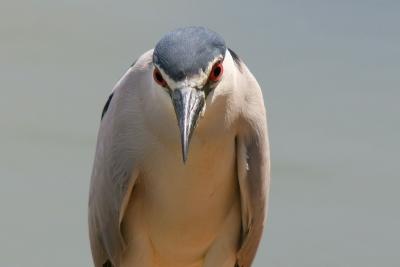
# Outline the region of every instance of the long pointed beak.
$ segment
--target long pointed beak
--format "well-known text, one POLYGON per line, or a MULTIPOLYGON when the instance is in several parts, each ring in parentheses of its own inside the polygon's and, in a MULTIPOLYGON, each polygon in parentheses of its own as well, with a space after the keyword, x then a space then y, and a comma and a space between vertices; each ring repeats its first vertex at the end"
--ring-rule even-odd
POLYGON ((171 96, 173 104, 177 118, 180 131, 182 151, 183 163, 186 163, 188 155, 188 150, 191 138, 198 121, 201 112, 204 106, 205 100, 205 96, 203 92, 194 88, 188 87, 183 87, 175 90, 171 92, 171 96))

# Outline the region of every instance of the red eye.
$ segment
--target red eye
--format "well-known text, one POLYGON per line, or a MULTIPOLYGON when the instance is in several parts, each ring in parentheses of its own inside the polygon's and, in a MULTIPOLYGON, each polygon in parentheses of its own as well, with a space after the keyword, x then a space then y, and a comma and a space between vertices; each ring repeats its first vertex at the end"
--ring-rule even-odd
POLYGON ((167 86, 167 84, 163 77, 162 76, 159 70, 155 67, 153 73, 153 77, 154 79, 160 86, 165 87, 167 86))
POLYGON ((218 62, 213 65, 215 66, 213 66, 209 76, 209 80, 213 81, 214 82, 219 81, 221 79, 223 71, 223 67, 222 62, 218 62))

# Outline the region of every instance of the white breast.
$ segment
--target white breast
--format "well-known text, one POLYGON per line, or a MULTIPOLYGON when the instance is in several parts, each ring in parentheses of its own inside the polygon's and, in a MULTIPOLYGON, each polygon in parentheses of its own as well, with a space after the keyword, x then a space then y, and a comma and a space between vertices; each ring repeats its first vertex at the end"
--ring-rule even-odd
MULTIPOLYGON (((145 225, 146 231, 154 249, 161 258, 180 259, 189 261, 201 258, 213 242, 220 231, 226 217, 234 204, 239 201, 239 194, 236 174, 235 139, 233 131, 231 133, 212 139, 194 135, 191 144, 187 163, 183 165, 180 146, 179 142, 164 144, 155 140, 146 155, 146 161, 141 170, 139 180, 132 195, 131 203, 135 203, 139 208, 128 207, 125 222, 132 225, 145 225)), ((135 235, 136 229, 130 229, 128 235, 135 235)))

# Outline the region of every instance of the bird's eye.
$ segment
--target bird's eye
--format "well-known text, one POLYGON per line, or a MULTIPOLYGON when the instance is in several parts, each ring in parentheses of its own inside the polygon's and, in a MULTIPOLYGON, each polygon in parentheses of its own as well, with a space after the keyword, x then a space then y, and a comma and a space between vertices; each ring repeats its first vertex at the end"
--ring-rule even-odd
POLYGON ((161 86, 166 88, 167 84, 163 77, 162 78, 161 72, 157 69, 159 68, 154 68, 153 75, 154 80, 161 86))
POLYGON ((213 66, 209 76, 209 80, 215 82, 219 81, 221 79, 223 71, 223 67, 222 62, 218 61, 220 62, 215 63, 214 66, 213 66))

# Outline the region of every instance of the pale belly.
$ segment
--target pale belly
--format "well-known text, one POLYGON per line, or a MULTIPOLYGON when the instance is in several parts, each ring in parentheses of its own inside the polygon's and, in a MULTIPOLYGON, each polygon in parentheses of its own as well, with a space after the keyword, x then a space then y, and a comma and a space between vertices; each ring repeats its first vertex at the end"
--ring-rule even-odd
MULTIPOLYGON (((205 255, 227 224, 240 225, 240 200, 236 170, 236 163, 234 139, 225 138, 218 143, 205 145, 198 143, 193 143, 190 149, 188 162, 183 166, 180 153, 170 153, 171 147, 150 155, 151 163, 144 167, 130 199, 123 222, 123 235, 128 244, 128 250, 142 250, 147 246, 149 251, 144 253, 141 257, 152 257, 150 266, 201 266, 205 255), (228 217, 235 222, 227 222, 228 217)), ((145 261, 139 264, 146 265, 145 261)))

